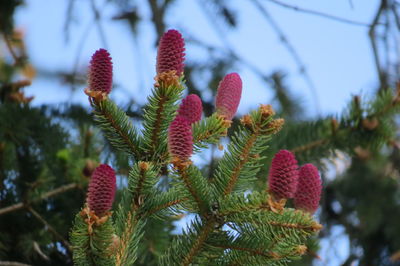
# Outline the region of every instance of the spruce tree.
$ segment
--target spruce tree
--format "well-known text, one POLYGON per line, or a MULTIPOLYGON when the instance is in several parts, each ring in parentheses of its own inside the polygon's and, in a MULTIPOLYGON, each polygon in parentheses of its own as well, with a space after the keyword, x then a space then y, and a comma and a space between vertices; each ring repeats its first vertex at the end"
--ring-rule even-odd
MULTIPOLYGON (((144 111, 143 128, 141 133, 125 113, 108 98, 112 82, 112 64, 110 55, 103 49, 96 51, 92 57, 89 73, 89 86, 85 91, 93 108, 95 120, 113 146, 129 154, 132 164, 129 175, 127 188, 122 191, 122 199, 113 213, 111 208, 115 189, 115 173, 109 166, 103 165, 96 168, 90 181, 87 199, 83 208, 76 216, 71 236, 74 253, 73 257, 76 265, 133 265, 139 259, 140 247, 145 240, 146 230, 153 230, 145 225, 152 219, 162 220, 181 214, 191 214, 195 217, 184 232, 167 240, 167 245, 156 250, 157 264, 164 265, 280 265, 301 257, 307 250, 307 240, 323 227, 312 216, 318 206, 321 190, 321 180, 317 169, 310 164, 299 169, 293 154, 288 151, 282 151, 275 156, 268 186, 260 192, 252 189, 255 178, 262 167, 263 154, 268 148, 268 143, 282 128, 284 120, 276 117, 271 105, 262 105, 256 110, 243 117, 211 179, 207 179, 191 159, 192 155, 210 144, 216 144, 226 135, 239 104, 243 85, 239 75, 235 73, 228 74, 220 83, 217 91, 215 113, 201 120, 201 100, 191 94, 178 105, 185 87, 184 80, 184 40, 177 30, 169 30, 162 37, 158 48, 155 84, 144 111), (298 209, 290 208, 285 203, 293 197, 298 209), (301 194, 296 195, 297 188, 301 194)), ((161 241, 162 234, 153 241, 161 241)))

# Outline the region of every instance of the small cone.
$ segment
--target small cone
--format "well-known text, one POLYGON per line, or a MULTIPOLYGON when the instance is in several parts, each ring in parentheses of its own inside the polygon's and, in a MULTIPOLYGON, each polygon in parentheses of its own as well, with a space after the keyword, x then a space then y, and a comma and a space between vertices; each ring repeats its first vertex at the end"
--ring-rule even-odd
POLYGON ((189 122, 185 117, 178 115, 170 125, 168 135, 168 143, 169 151, 172 156, 177 158, 182 161, 188 161, 193 151, 193 143, 191 126, 189 122))
POLYGON ((180 116, 184 116, 189 122, 190 123, 194 123, 200 120, 201 118, 203 109, 201 100, 198 96, 194 94, 190 94, 185 98, 182 101, 181 105, 179 106, 178 113, 180 116))
POLYGON ((105 164, 100 164, 94 171, 90 180, 87 197, 87 202, 90 210, 94 211, 97 216, 102 216, 111 209, 114 199, 116 188, 116 178, 115 171, 109 166, 105 164))
POLYGON ((236 73, 232 73, 227 75, 226 75, 219 85, 217 90, 216 103, 216 111, 227 119, 230 120, 233 118, 237 111, 240 102, 242 90, 242 82, 240 76, 236 73))
POLYGON ((273 194, 274 198, 278 200, 283 199, 293 198, 296 191, 298 180, 298 165, 294 155, 290 151, 286 150, 280 150, 274 157, 271 164, 268 180, 269 184, 269 191, 273 194))
POLYGON ((294 200, 295 208, 303 210, 313 214, 318 208, 321 195, 322 187, 322 182, 318 170, 314 165, 310 164, 305 164, 307 165, 302 166, 299 173, 299 178, 297 190, 294 200))
POLYGON ((185 48, 185 44, 181 34, 176 30, 171 29, 164 33, 160 40, 158 49, 157 58, 156 68, 157 74, 160 74, 166 72, 172 71, 176 71, 176 75, 179 77, 183 74, 184 66, 185 52, 184 54, 185 48))
POLYGON ((90 62, 89 72, 88 79, 89 86, 89 90, 93 92, 101 92, 107 94, 111 93, 112 85, 112 76, 113 68, 111 59, 110 55, 107 50, 103 49, 99 49, 94 53, 90 62))

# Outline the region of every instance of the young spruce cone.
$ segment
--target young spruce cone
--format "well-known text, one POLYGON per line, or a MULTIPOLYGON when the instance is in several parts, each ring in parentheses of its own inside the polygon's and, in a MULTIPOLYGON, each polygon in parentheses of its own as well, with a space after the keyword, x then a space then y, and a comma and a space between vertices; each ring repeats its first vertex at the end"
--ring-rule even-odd
POLYGON ((201 99, 196 95, 195 94, 191 94, 182 100, 182 102, 180 106, 179 105, 178 113, 180 116, 184 116, 189 122, 190 123, 194 123, 200 120, 202 115, 202 109, 203 111, 201 99))
POLYGON ((278 200, 283 199, 293 198, 295 194, 298 181, 298 176, 299 174, 298 169, 298 165, 294 155, 290 151, 286 150, 281 150, 277 153, 276 153, 272 161, 269 173, 268 181, 269 183, 269 191, 273 194, 274 198, 278 200))
POLYGON ((309 163, 301 167, 299 173, 299 177, 297 189, 294 200, 295 208, 297 209, 301 209, 310 213, 313 214, 318 208, 321 195, 322 186, 322 182, 317 168, 313 165, 309 163))
POLYGON ((94 171, 90 180, 87 197, 87 202, 90 210, 94 211, 97 216, 101 216, 111 209, 115 194, 116 188, 116 178, 115 171, 109 166, 105 164, 100 164, 94 171))
POLYGON ((176 75, 179 77, 183 74, 184 64, 185 48, 185 44, 181 34, 176 30, 168 30, 161 38, 159 44, 157 56, 156 70, 158 74, 174 70, 176 71, 176 75))
POLYGON ((185 117, 178 115, 169 126, 168 139, 168 143, 169 151, 172 156, 177 158, 182 161, 187 161, 190 157, 192 155, 193 149, 192 129, 189 121, 185 117))
POLYGON ((217 91, 216 102, 216 111, 221 115, 225 116, 226 119, 231 120, 236 113, 240 102, 242 90, 242 81, 240 77, 237 73, 233 73, 226 75, 223 79, 219 84, 217 91))
POLYGON ((105 49, 99 49, 94 53, 90 62, 88 79, 89 86, 89 90, 95 92, 103 92, 107 94, 111 93, 112 83, 112 77, 113 67, 110 55, 105 49))

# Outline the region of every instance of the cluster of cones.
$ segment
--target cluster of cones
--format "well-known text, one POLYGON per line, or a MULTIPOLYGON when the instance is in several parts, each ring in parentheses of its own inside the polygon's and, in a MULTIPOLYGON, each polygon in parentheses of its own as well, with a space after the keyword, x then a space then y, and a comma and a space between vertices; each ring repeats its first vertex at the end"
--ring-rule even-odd
POLYGON ((269 185, 269 191, 272 195, 274 201, 279 201, 284 203, 287 199, 293 199, 295 208, 300 209, 313 214, 318 208, 321 195, 322 185, 321 179, 317 168, 310 163, 306 164, 299 168, 297 161, 293 153, 287 150, 280 150, 274 157, 272 161, 268 179, 269 185))
MULTIPOLYGON (((295 207, 311 213, 317 210, 321 194, 322 184, 317 168, 311 164, 306 164, 299 169, 294 155, 290 151, 280 150, 273 159, 269 175, 269 190, 275 202, 293 198, 295 207)), ((168 133, 168 145, 171 156, 183 162, 188 161, 192 154, 193 150, 192 124, 201 119, 203 110, 201 100, 196 94, 190 94, 184 99, 179 107, 177 115, 170 125, 168 133)), ((179 32, 175 30, 168 30, 160 40, 156 67, 158 82, 166 76, 179 78, 183 77, 185 53, 184 40, 179 32)), ((115 171, 109 166, 104 164, 97 167, 92 176, 89 187, 87 202, 90 209, 100 216, 110 210, 113 202, 115 191, 115 171)), ((100 101, 105 99, 112 90, 112 63, 110 55, 105 49, 100 49, 93 54, 90 64, 88 81, 89 86, 85 91, 92 101, 100 101)), ((218 86, 215 106, 217 114, 225 120, 230 121, 236 113, 241 98, 242 88, 242 82, 240 76, 236 73, 232 73, 225 76, 218 86)))

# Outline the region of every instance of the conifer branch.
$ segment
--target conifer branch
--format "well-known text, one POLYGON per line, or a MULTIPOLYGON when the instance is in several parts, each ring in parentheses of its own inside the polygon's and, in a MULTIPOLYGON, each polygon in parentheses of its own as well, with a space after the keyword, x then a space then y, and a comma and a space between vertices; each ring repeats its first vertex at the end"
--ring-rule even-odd
POLYGON ((296 147, 290 150, 294 153, 297 153, 306 151, 323 145, 329 142, 329 139, 321 139, 319 140, 313 141, 300 146, 296 147))
POLYGON ((201 148, 205 148, 208 146, 205 144, 214 144, 218 143, 219 139, 227 134, 227 130, 230 126, 231 122, 232 121, 226 120, 221 116, 216 113, 215 112, 212 116, 205 118, 196 123, 192 125, 193 138, 193 142, 195 150, 200 150, 201 148))
POLYGON ((202 246, 205 242, 212 231, 215 223, 212 219, 206 221, 204 226, 203 226, 201 231, 188 253, 183 258, 181 266, 186 266, 190 265, 193 259, 200 250, 202 246))
POLYGON ((260 132, 256 131, 249 137, 244 147, 241 152, 242 156, 239 163, 233 170, 229 178, 229 182, 224 191, 224 195, 227 195, 231 193, 236 183, 241 171, 242 170, 244 165, 248 162, 251 149, 253 146, 259 133, 260 132))
POLYGON ((146 216, 150 216, 156 213, 161 210, 165 209, 189 200, 189 198, 185 198, 187 197, 183 198, 170 201, 161 205, 155 207, 146 212, 146 216))
POLYGON ((247 252, 253 255, 261 256, 272 259, 273 259, 277 257, 273 255, 275 254, 271 252, 265 252, 261 250, 253 249, 242 247, 235 246, 229 245, 211 245, 218 248, 235 250, 247 252))
POLYGON ((194 173, 195 171, 194 166, 190 165, 190 166, 183 165, 182 167, 178 167, 178 172, 180 175, 182 179, 185 186, 197 204, 201 213, 204 214, 207 212, 207 209, 208 203, 204 201, 211 198, 207 194, 205 190, 207 185, 202 182, 203 178, 201 175, 195 175, 194 173), (195 181, 200 182, 200 186, 195 184, 195 181))
POLYGON ((93 266, 102 265, 100 266, 114 265, 115 261, 114 256, 111 256, 111 251, 112 237, 114 233, 114 230, 110 216, 110 213, 100 218, 94 215, 93 211, 90 211, 88 207, 84 207, 75 217, 74 227, 71 233, 70 239, 73 246, 73 257, 75 265, 89 265, 93 266))
MULTIPOLYGON (((331 143, 335 141, 348 141, 347 137, 337 138, 335 136, 345 136, 366 130, 373 131, 379 129, 379 127, 387 117, 398 110, 400 106, 399 91, 393 96, 389 89, 385 92, 381 92, 377 99, 366 104, 366 113, 362 115, 363 111, 363 107, 362 107, 358 96, 355 97, 348 115, 344 114, 341 118, 339 123, 334 119, 327 119, 321 122, 322 127, 326 127, 327 123, 331 125, 330 130, 325 130, 326 134, 320 135, 318 139, 307 142, 304 144, 291 148, 291 151, 297 154, 306 152, 326 146, 330 146, 331 143)), ((388 140, 386 134, 383 129, 383 131, 381 132, 376 133, 382 135, 383 139, 388 140)), ((355 142, 351 142, 354 147, 359 145, 360 139, 355 142)), ((342 147, 348 147, 348 143, 340 143, 342 147)))
POLYGON ((120 230, 120 239, 116 255, 116 265, 130 265, 134 263, 136 259, 136 251, 140 240, 142 236, 142 230, 145 222, 141 214, 141 209, 143 205, 143 196, 154 186, 156 174, 151 164, 147 162, 140 161, 135 164, 129 175, 129 187, 130 196, 126 195, 122 203, 121 203, 119 211, 117 215, 117 225, 120 230))
POLYGON ((120 266, 126 265, 128 257, 132 256, 136 257, 136 254, 128 254, 127 250, 128 250, 132 236, 134 232, 134 230, 137 226, 139 221, 135 211, 136 209, 135 204, 132 204, 131 209, 128 213, 126 217, 125 224, 125 229, 122 234, 120 238, 119 244, 117 252, 115 256, 116 264, 116 266, 120 266))
POLYGON ((310 225, 305 225, 297 223, 287 223, 275 221, 268 221, 267 223, 273 226, 284 228, 296 229, 310 231, 314 232, 318 231, 322 229, 322 225, 315 222, 310 225))
POLYGON ((183 88, 179 83, 170 85, 169 87, 163 87, 167 84, 161 83, 153 90, 152 95, 148 97, 148 104, 144 111, 143 136, 143 143, 142 148, 145 153, 144 158, 145 160, 150 161, 164 162, 168 158, 167 147, 167 129, 174 117, 178 107, 176 103, 180 98, 183 88))
MULTIPOLYGON (((100 49, 93 55, 90 70, 89 88, 85 91, 95 109, 96 120, 113 146, 134 156, 136 161, 129 173, 128 186, 122 192, 122 198, 113 223, 111 210, 116 188, 115 172, 110 166, 102 165, 96 168, 89 185, 87 204, 76 217, 71 236, 74 253, 74 263, 78 265, 133 265, 137 258, 146 222, 153 223, 154 219, 186 212, 196 214, 187 230, 175 238, 164 256, 159 256, 158 250, 150 250, 162 265, 187 265, 208 263, 212 259, 222 263, 247 260, 254 265, 269 263, 278 264, 286 262, 303 254, 307 237, 322 228, 309 214, 284 207, 287 197, 279 201, 279 209, 266 192, 254 192, 244 196, 241 192, 249 188, 248 182, 253 179, 261 168, 262 152, 266 150, 272 134, 278 132, 283 124, 283 119, 273 119, 274 112, 270 105, 261 105, 259 109, 243 117, 238 131, 233 137, 225 156, 221 159, 212 182, 203 177, 202 173, 190 160, 194 145, 196 150, 218 142, 220 138, 225 135, 239 104, 242 88, 242 81, 237 73, 228 74, 220 83, 216 99, 216 113, 201 121, 202 103, 197 95, 187 95, 178 109, 177 103, 183 90, 184 42, 179 31, 169 30, 160 40, 160 48, 157 55, 157 71, 155 87, 148 98, 149 102, 144 111, 143 136, 139 137, 126 114, 107 98, 112 86, 112 62, 107 50, 100 49), (224 225, 230 226, 237 234, 220 229, 224 225), (165 175, 160 181, 160 175, 165 175)), ((167 231, 157 232, 160 239, 169 235, 167 231)), ((282 184, 295 186, 294 180, 282 184)), ((313 196, 312 203, 316 203, 319 198, 313 196)))
POLYGON ((228 151, 221 160, 215 174, 215 180, 214 184, 217 191, 220 195, 228 196, 236 187, 252 179, 259 170, 261 158, 260 153, 268 148, 267 143, 273 134, 280 130, 283 123, 282 119, 273 120, 274 111, 270 105, 261 105, 258 110, 244 116, 241 120, 242 125, 239 127, 239 131, 232 137, 232 141, 228 146, 228 151))
POLYGON ((106 99, 95 106, 95 119, 99 124, 107 138, 114 147, 130 154, 134 155, 137 160, 141 159, 140 158, 139 141, 137 138, 138 135, 136 130, 131 123, 125 112, 123 111, 110 100, 106 99))
POLYGON ((152 140, 151 146, 156 148, 159 137, 161 128, 161 121, 163 117, 162 115, 164 110, 164 105, 167 99, 168 98, 164 97, 159 100, 158 105, 156 112, 156 118, 154 122, 154 129, 152 132, 151 140, 152 140))

